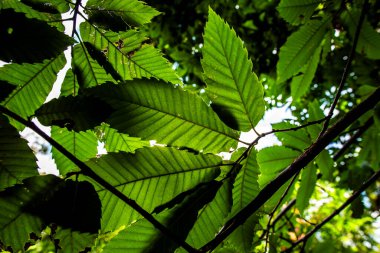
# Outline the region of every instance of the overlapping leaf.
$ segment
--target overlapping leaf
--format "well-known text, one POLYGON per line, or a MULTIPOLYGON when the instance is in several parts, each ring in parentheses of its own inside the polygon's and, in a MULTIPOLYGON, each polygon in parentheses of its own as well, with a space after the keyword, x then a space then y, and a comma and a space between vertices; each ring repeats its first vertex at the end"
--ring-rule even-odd
POLYGON ((64 0, 21 0, 21 2, 22 2, 36 10, 42 12, 53 13, 53 14, 58 12, 63 13, 67 12, 70 8, 69 6, 69 2, 64 0))
POLYGON ((304 21, 307 21, 312 15, 317 6, 321 3, 325 1, 323 0, 282 0, 278 6, 277 9, 282 17, 288 22, 294 25, 297 25, 304 21))
MULTIPOLYGON (((276 132, 275 134, 278 139, 282 142, 284 146, 292 148, 300 151, 301 153, 306 148, 311 145, 311 141, 306 130, 301 128, 302 129, 295 130, 297 131, 292 130, 281 132, 276 132)), ((278 123, 272 124, 273 129, 281 130, 282 129, 288 129, 296 127, 296 126, 288 122, 280 122, 282 123, 278 123)))
POLYGON ((74 96, 78 95, 79 88, 79 84, 76 75, 74 75, 73 71, 71 68, 67 70, 65 77, 61 86, 61 91, 60 96, 74 96))
POLYGON ((19 134, 17 130, 10 125, 5 117, 1 115, 0 118, 0 190, 21 182, 25 178, 38 175, 36 161, 36 159, 32 151, 27 144, 25 140, 21 139, 19 134))
POLYGON ((207 152, 217 153, 223 151, 229 151, 230 148, 236 146, 237 133, 226 126, 220 121, 215 113, 210 107, 205 104, 201 98, 194 94, 183 91, 180 87, 176 88, 171 85, 151 80, 135 80, 125 84, 116 86, 108 85, 103 85, 97 88, 92 88, 89 92, 104 99, 112 105, 116 110, 107 122, 111 127, 128 134, 142 138, 146 140, 157 140, 158 143, 190 148, 207 152))
POLYGON ((18 87, 1 103, 7 108, 23 117, 27 117, 33 115, 35 110, 41 106, 50 92, 55 81, 59 70, 65 66, 65 57, 61 55, 56 58, 50 59, 37 64, 10 64, 0 68, 0 78, 18 87))
POLYGON ((40 107, 35 114, 41 123, 48 126, 53 125, 67 128, 71 130, 79 131, 83 131, 94 128, 96 126, 100 125, 110 115, 112 110, 108 104, 97 98, 84 96, 68 96, 54 99, 40 107))
POLYGON ((207 85, 207 94, 212 102, 212 106, 218 113, 221 119, 232 128, 243 131, 248 131, 255 127, 264 114, 263 88, 255 73, 252 72, 252 62, 248 58, 248 53, 242 42, 237 36, 235 32, 210 8, 209 13, 208 21, 205 28, 204 41, 204 47, 202 50, 203 58, 201 62, 204 71, 205 81, 207 85))
POLYGON ((136 137, 132 137, 127 134, 123 134, 112 128, 110 128, 107 124, 103 124, 97 128, 97 133, 100 141, 104 142, 107 152, 117 152, 122 151, 127 152, 134 153, 137 149, 149 146, 151 144, 147 141, 144 141, 136 137))
POLYGON ((86 5, 85 10, 88 15, 90 21, 110 29, 118 31, 123 30, 131 26, 139 26, 150 22, 152 18, 160 14, 157 10, 145 4, 144 2, 136 0, 125 0, 119 1, 105 0, 101 1, 93 0, 89 0, 86 5))
POLYGON ((332 18, 326 17, 321 20, 312 20, 301 27, 300 29, 289 36, 285 44, 280 48, 279 59, 277 66, 277 79, 279 83, 280 83, 286 80, 299 72, 303 66, 307 63, 321 44, 322 40, 323 40, 328 28, 332 18))
POLYGON ((302 172, 301 179, 300 187, 297 192, 296 202, 296 206, 301 213, 303 212, 308 205, 311 197, 314 191, 317 179, 317 171, 315 166, 311 164, 305 168, 302 172))
MULTIPOLYGON (((150 213, 154 208, 167 202, 182 192, 189 190, 201 183, 209 182, 217 176, 220 171, 218 167, 221 163, 221 158, 213 155, 196 155, 186 151, 182 151, 172 148, 147 148, 136 150, 136 154, 120 153, 111 153, 100 158, 91 160, 87 163, 96 173, 130 198, 133 199, 146 210, 150 213)), ((133 210, 122 201, 107 191, 100 191, 99 195, 102 202, 103 211, 102 224, 102 231, 114 230, 122 225, 127 225, 140 217, 138 213, 133 210)))
POLYGON ((69 229, 64 229, 60 228, 57 232, 54 237, 55 238, 59 240, 59 247, 61 248, 60 252, 65 253, 74 253, 81 252, 88 248, 93 244, 96 237, 96 234, 84 233, 78 231, 74 231, 69 229))
MULTIPOLYGON (((93 132, 89 130, 85 132, 77 132, 68 130, 65 128, 61 128, 53 126, 51 133, 53 139, 55 140, 67 150, 80 160, 85 162, 91 158, 96 157, 97 151, 98 140, 96 136, 93 132)), ((53 157, 57 165, 58 170, 59 170, 61 175, 64 175, 69 172, 77 169, 76 165, 73 163, 61 153, 54 148, 52 149, 53 157)))
POLYGON ((150 78, 152 77, 176 84, 182 83, 171 66, 158 50, 151 45, 145 44, 141 44, 143 37, 139 36, 136 36, 136 31, 122 33, 106 32, 101 30, 86 22, 81 24, 80 28, 82 39, 92 44, 96 49, 105 53, 108 61, 122 78, 124 80, 128 80, 145 77, 150 78))

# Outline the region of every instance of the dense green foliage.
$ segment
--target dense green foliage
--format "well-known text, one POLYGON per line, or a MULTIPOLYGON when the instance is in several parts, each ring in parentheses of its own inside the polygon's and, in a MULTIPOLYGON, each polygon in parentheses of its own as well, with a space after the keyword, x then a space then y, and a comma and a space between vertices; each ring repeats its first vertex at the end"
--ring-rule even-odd
POLYGON ((0 60, 4 63, 0 69, 0 249, 4 252, 255 252, 379 252, 380 180, 380 41, 379 2, 374 0, 334 1, 330 0, 232 1, 189 1, 87 0, 1 0, 0 5, 0 60), (19 134, 26 126, 47 140, 60 175, 39 175, 35 155, 19 134), (291 119, 278 114, 276 123, 270 121, 272 128, 260 133, 258 125, 272 109, 285 107, 292 113, 291 119), (36 120, 51 128, 50 138, 34 124, 36 120), (279 144, 266 143, 266 147, 257 148, 272 134, 279 140, 279 144), (57 86, 61 88, 58 98, 47 101, 48 94, 57 86), (241 133, 250 131, 253 137, 248 141, 240 140, 241 133), (103 144, 106 152, 98 153, 99 144, 103 144), (63 81, 57 78, 59 72, 64 75, 63 81))

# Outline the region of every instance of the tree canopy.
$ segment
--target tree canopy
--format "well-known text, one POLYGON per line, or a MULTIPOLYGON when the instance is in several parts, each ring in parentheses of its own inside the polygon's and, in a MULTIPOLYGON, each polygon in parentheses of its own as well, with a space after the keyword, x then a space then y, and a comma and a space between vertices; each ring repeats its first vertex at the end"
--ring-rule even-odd
POLYGON ((212 1, 66 0, 2 0, 0 4, 0 89, 0 251, 6 252, 220 252, 378 252, 380 248, 380 104, 380 2, 373 0, 351 0, 212 1), (26 127, 46 140, 59 172, 58 176, 39 173, 35 152, 19 134, 26 127), (280 115, 267 131, 261 132, 257 128, 267 112, 285 107, 293 116, 289 118, 280 115), (280 142, 259 149, 257 143, 265 140, 274 135, 280 142), (60 88, 58 98, 46 100, 53 88, 60 88), (34 123, 38 121, 52 130, 48 135, 34 123), (249 141, 241 140, 241 134, 251 132, 254 137, 249 141), (99 154, 99 144, 104 145, 107 154, 99 154))

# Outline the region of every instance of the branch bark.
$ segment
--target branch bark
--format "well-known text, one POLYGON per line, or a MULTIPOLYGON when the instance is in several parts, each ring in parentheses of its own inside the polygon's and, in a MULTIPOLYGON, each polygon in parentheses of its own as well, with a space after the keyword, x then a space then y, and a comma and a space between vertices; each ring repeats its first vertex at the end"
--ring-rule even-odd
POLYGON ((371 95, 356 107, 349 112, 334 125, 321 135, 319 139, 306 150, 288 167, 281 173, 276 178, 263 188, 253 201, 252 201, 244 208, 226 223, 225 225, 213 240, 203 246, 200 250, 202 252, 206 252, 214 249, 225 239, 239 226, 241 225, 266 202, 269 198, 275 194, 280 187, 309 163, 332 141, 342 132, 362 115, 374 107, 380 100, 380 88, 377 88, 371 95))

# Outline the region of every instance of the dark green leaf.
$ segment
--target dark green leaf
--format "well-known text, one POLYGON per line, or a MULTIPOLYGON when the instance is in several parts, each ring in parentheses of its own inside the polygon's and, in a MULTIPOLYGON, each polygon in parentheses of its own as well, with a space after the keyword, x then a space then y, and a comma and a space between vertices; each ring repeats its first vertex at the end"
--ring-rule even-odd
POLYGON ((64 0, 22 0, 20 1, 38 11, 42 12, 55 13, 59 13, 57 12, 64 13, 70 10, 69 3, 70 2, 68 2, 64 0))
POLYGON ((296 25, 308 20, 312 15, 314 11, 319 4, 324 2, 324 0, 281 0, 280 4, 278 5, 277 9, 282 17, 288 22, 291 24, 296 25))
POLYGON ((296 202, 296 206, 300 212, 301 214, 309 204, 309 201, 314 191, 316 185, 317 177, 317 171, 315 166, 311 165, 310 165, 303 169, 301 176, 301 180, 300 187, 297 192, 296 202))

